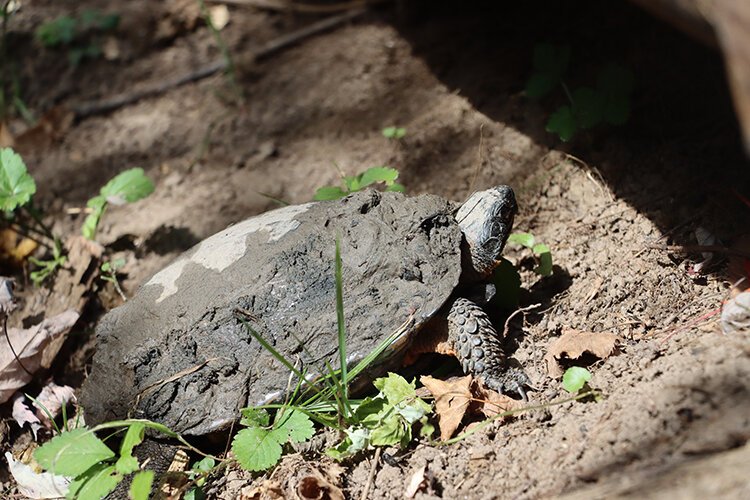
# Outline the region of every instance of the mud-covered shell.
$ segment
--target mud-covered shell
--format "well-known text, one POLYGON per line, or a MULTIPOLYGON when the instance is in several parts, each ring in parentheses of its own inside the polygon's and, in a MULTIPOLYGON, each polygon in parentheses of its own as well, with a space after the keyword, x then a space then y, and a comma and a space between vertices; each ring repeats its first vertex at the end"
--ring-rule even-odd
MULTIPOLYGON (((334 263, 336 235, 340 237, 343 272, 343 289, 347 334, 347 355, 351 364, 359 360, 410 319, 411 323, 404 336, 408 341, 447 300, 457 285, 461 271, 461 232, 448 201, 435 196, 406 197, 400 194, 365 191, 337 201, 284 207, 243 221, 201 242, 148 281, 133 298, 104 317, 97 330, 98 344, 91 375, 83 387, 82 403, 91 423, 128 416, 160 421, 179 433, 199 435, 227 428, 242 407, 271 399, 287 387, 290 371, 265 350, 236 317, 235 310, 241 309, 251 314, 251 326, 289 360, 318 373, 325 359, 338 366, 334 263)), ((390 364, 398 362, 400 352, 390 352, 390 364)), ((399 342, 399 350, 409 342, 399 342)))

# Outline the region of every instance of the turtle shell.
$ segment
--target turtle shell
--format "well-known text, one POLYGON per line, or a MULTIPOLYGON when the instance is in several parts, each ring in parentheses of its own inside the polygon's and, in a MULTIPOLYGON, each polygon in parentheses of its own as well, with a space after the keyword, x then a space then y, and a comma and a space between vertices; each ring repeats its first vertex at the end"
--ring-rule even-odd
POLYGON ((251 326, 290 361, 319 374, 326 360, 338 367, 337 319, 335 285, 335 240, 340 237, 348 363, 359 361, 404 324, 410 324, 395 348, 387 350, 388 365, 398 364, 401 353, 417 331, 445 303, 457 285, 461 271, 461 231, 452 214, 453 204, 432 194, 414 197, 368 190, 339 200, 284 207, 240 222, 202 241, 144 284, 132 299, 104 316, 97 329, 97 348, 91 373, 83 388, 82 402, 91 423, 129 416, 155 420, 183 434, 199 435, 227 428, 237 417, 240 408, 276 399, 289 383, 289 371, 258 342, 236 316, 238 308, 249 314, 251 326))

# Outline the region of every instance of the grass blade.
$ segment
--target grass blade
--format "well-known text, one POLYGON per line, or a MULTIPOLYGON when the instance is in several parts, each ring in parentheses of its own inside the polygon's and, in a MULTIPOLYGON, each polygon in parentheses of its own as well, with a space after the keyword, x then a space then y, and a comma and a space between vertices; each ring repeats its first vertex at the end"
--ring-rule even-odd
POLYGON ((348 395, 348 378, 346 356, 346 333, 343 302, 343 290, 342 267, 340 247, 340 239, 337 235, 335 246, 335 271, 336 293, 336 302, 339 352, 341 376, 340 381, 341 395, 347 416, 349 414, 348 395))

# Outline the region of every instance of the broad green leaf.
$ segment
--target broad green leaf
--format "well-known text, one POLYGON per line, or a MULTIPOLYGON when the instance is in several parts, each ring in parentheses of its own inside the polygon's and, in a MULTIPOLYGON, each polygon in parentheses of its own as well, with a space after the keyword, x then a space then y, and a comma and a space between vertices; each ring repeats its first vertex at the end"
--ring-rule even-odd
POLYGON ((35 451, 34 458, 42 467, 53 474, 74 477, 84 473, 90 468, 100 462, 113 458, 116 454, 109 448, 90 430, 83 428, 79 428, 56 436, 35 451))
POLYGON ((245 469, 249 471, 259 471, 267 469, 278 462, 282 453, 282 449, 277 439, 266 430, 256 427, 249 427, 238 432, 232 443, 232 449, 240 465, 245 469))
POLYGON ((145 434, 145 426, 141 423, 136 423, 129 426, 125 436, 121 444, 120 455, 115 465, 118 473, 125 475, 135 472, 139 469, 139 462, 132 454, 133 448, 142 442, 145 434))
POLYGON ((10 148, 0 148, 0 211, 8 212, 13 210, 19 206, 25 205, 36 191, 36 186, 34 180, 29 174, 25 165, 20 155, 10 148))
POLYGON ((411 426, 406 423, 397 413, 393 413, 382 421, 380 425, 370 431, 370 443, 374 446, 382 446, 403 445, 407 444, 411 439, 411 426))
POLYGON ((290 440, 293 442, 300 443, 309 439, 315 434, 313 423, 309 417, 303 412, 296 410, 286 410, 282 416, 278 426, 275 430, 284 434, 283 442, 290 440))
POLYGON ((154 471, 150 470, 143 470, 134 475, 129 490, 129 496, 131 500, 148 500, 150 496, 152 483, 154 478, 154 471))
POLYGON ((405 188, 402 184, 396 183, 394 181, 394 183, 386 187, 386 191, 394 192, 398 192, 405 193, 406 189, 405 188))
POLYGON ((355 420, 365 427, 371 429, 375 427, 379 424, 381 417, 385 412, 386 409, 392 408, 392 405, 388 405, 384 397, 379 396, 374 398, 369 397, 364 399, 357 408, 355 412, 355 420))
POLYGON ((387 185, 392 185, 399 175, 398 171, 396 169, 388 167, 372 167, 363 172, 360 182, 360 189, 378 182, 383 182, 387 185))
POLYGON ((241 409, 241 417, 240 424, 244 426, 253 427, 268 427, 270 424, 270 415, 266 409, 249 407, 241 409))
POLYGON ((539 264, 535 270, 536 273, 542 276, 548 276, 552 274, 553 266, 552 254, 548 246, 542 243, 534 245, 532 250, 539 258, 539 264))
POLYGON ((416 397, 407 404, 406 402, 400 404, 396 406, 396 412, 405 419, 408 424, 410 425, 418 421, 432 410, 432 407, 427 403, 419 398, 416 397))
POLYGON ((214 468, 216 464, 215 460, 211 457, 204 457, 204 458, 196 462, 192 465, 191 470, 196 471, 207 472, 214 468))
POLYGON ((135 202, 151 194, 155 188, 153 182, 145 174, 143 168, 133 168, 122 172, 109 181, 100 191, 101 196, 105 198, 107 202, 115 205, 135 202))
POLYGON ((582 87, 575 90, 572 96, 574 104, 572 109, 574 114, 577 127, 584 129, 588 129, 601 123, 603 117, 604 99, 601 94, 589 87, 582 87))
POLYGON ((324 187, 318 188, 314 196, 314 200, 318 201, 322 201, 333 200, 341 198, 349 194, 338 186, 326 186, 324 187))
POLYGON ((556 133, 562 141, 567 142, 571 140, 575 134, 577 129, 575 119, 572 111, 569 106, 561 106, 556 112, 552 114, 546 126, 546 130, 552 133, 556 133))
POLYGON ((587 369, 580 367, 575 367, 575 366, 567 369, 563 375, 562 384, 564 389, 569 392, 574 393, 582 389, 585 384, 591 379, 591 374, 587 369))
POLYGON ((527 248, 532 248, 535 243, 535 238, 532 233, 520 232, 513 232, 508 238, 507 243, 513 243, 518 244, 527 248))
POLYGON ((434 434, 436 430, 434 424, 430 423, 429 419, 425 416, 420 421, 421 425, 420 432, 420 436, 426 438, 430 439, 434 434))
POLYGON ((415 384, 413 381, 411 384, 402 377, 394 373, 388 373, 388 376, 376 379, 373 384, 382 394, 387 400, 389 404, 394 405, 404 401, 408 401, 416 397, 415 390, 415 384))
POLYGON ((109 493, 113 491, 123 477, 117 473, 113 465, 100 464, 92 467, 83 474, 78 476, 70 483, 68 492, 66 498, 81 500, 99 500, 106 497, 109 493))

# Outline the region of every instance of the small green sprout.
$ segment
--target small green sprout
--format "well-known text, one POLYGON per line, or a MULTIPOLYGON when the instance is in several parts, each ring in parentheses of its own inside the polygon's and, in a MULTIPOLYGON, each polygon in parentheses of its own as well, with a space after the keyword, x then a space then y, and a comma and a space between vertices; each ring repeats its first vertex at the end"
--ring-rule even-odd
POLYGON ((591 373, 585 368, 575 366, 567 369, 563 375, 562 384, 565 390, 571 393, 576 393, 584 388, 584 387, 591 378, 591 373))
POLYGON ((315 193, 314 200, 319 201, 339 199, 351 193, 359 191, 374 184, 381 183, 385 184, 385 191, 391 191, 404 192, 404 187, 394 181, 400 176, 395 168, 385 167, 371 167, 359 175, 351 176, 346 176, 342 175, 342 186, 327 186, 319 188, 315 193))
POLYGON ((154 184, 145 174, 142 168, 133 168, 122 172, 109 181, 100 191, 100 195, 92 198, 87 202, 87 207, 92 210, 86 218, 82 227, 82 234, 87 238, 93 240, 100 220, 109 204, 120 205, 137 201, 150 195, 154 190, 154 184))
POLYGON ((553 264, 551 252, 548 246, 544 244, 535 242, 535 238, 531 233, 517 232, 510 235, 508 239, 508 243, 515 243, 530 249, 538 260, 538 264, 534 271, 541 276, 551 276, 553 269, 553 264))
POLYGON ((89 9, 84 11, 77 17, 63 16, 44 23, 38 27, 35 34, 38 41, 44 46, 50 48, 67 47, 69 59, 72 65, 76 66, 86 58, 98 58, 102 53, 100 41, 97 36, 115 29, 119 23, 119 15, 106 13, 93 9, 89 9))
POLYGON ((385 138, 399 140, 406 136, 406 129, 402 127, 389 126, 383 129, 382 134, 385 138))

